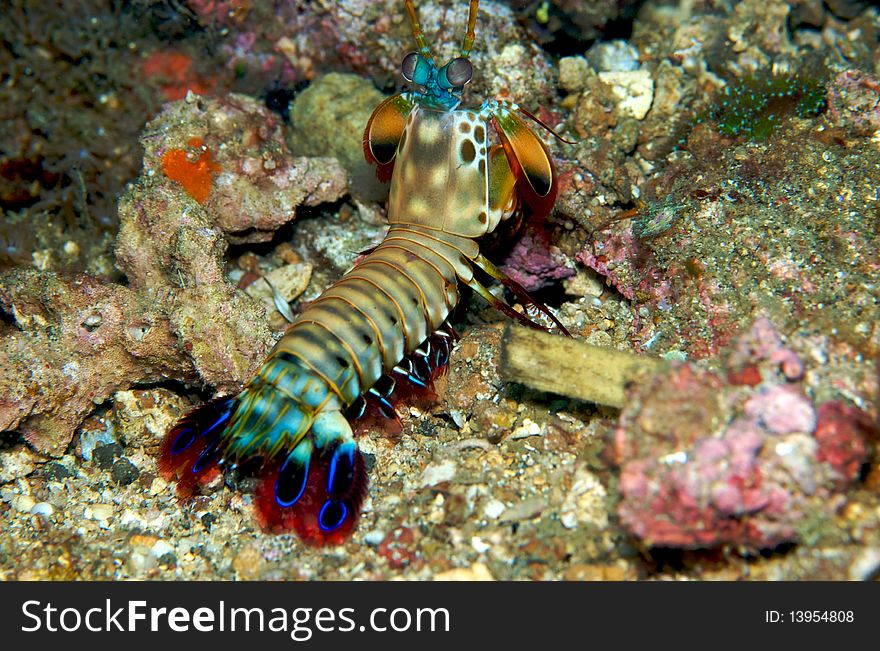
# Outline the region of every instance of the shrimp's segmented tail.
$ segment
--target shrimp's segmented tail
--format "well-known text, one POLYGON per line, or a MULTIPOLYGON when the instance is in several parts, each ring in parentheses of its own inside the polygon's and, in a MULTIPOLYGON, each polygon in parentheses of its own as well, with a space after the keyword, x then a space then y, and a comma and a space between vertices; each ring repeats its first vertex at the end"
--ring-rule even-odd
POLYGON ((163 444, 159 468, 165 479, 178 479, 178 495, 191 497, 199 487, 216 479, 223 467, 256 460, 261 464, 256 497, 257 517, 263 529, 276 533, 294 530, 309 545, 338 544, 348 538, 356 525, 367 488, 367 479, 364 459, 355 442, 347 419, 338 408, 318 410, 309 402, 319 400, 323 384, 295 364, 276 356, 268 361, 258 374, 238 396, 215 399, 191 412, 169 431, 163 444), (301 388, 300 393, 290 393, 291 388, 301 388))
POLYGON ((178 481, 178 495, 191 498, 201 487, 217 480, 224 467, 259 464, 255 504, 258 521, 265 532, 282 533, 293 530, 308 545, 343 544, 355 529, 368 487, 366 462, 354 439, 350 423, 382 421, 385 430, 400 432, 400 422, 394 407, 398 400, 433 396, 433 381, 445 371, 452 345, 458 335, 445 324, 342 411, 331 385, 286 353, 292 342, 279 345, 256 375, 239 395, 214 399, 189 413, 165 435, 158 468, 165 479, 178 481))

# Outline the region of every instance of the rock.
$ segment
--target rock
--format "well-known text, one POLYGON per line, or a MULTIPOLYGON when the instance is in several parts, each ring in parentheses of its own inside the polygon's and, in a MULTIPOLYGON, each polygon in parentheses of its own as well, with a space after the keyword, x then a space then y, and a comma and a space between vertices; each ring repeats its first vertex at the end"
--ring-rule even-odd
POLYGON ((119 485, 126 486, 134 482, 139 477, 139 471, 135 465, 131 463, 128 459, 123 458, 118 460, 112 465, 111 472, 111 476, 114 482, 118 483, 119 485))
POLYGON ((610 41, 599 41, 594 44, 587 53, 586 59, 593 68, 600 72, 636 71, 640 66, 638 48, 624 40, 617 39, 610 41))
POLYGON ((440 463, 430 463, 424 470, 418 484, 420 488, 435 486, 450 481, 455 477, 457 468, 456 463, 451 460, 447 460, 440 463))
POLYGON ((506 509, 500 516, 499 520, 503 522, 513 522, 532 519, 540 515, 547 505, 546 501, 542 498, 538 497, 532 497, 523 500, 506 509))
POLYGON ((813 523, 832 522, 841 493, 856 479, 867 454, 866 441, 874 426, 865 412, 834 400, 815 407, 798 384, 787 377, 780 353, 785 350, 779 337, 768 337, 769 323, 762 318, 733 345, 726 380, 714 373, 682 363, 631 389, 614 436, 614 452, 621 466, 619 516, 624 526, 647 545, 699 549, 731 544, 758 551, 801 540, 813 523), (743 369, 756 368, 750 381, 741 384, 743 369))
POLYGON ((583 467, 578 467, 573 476, 572 485, 563 502, 560 512, 560 520, 566 528, 573 529, 579 524, 589 524, 598 528, 604 528, 608 526, 607 494, 605 488, 596 476, 583 467))
POLYGON ((486 503, 483 509, 483 512, 486 517, 490 519, 497 519, 507 508, 504 503, 498 500, 492 499, 486 503))
POLYGON ((30 475, 42 459, 25 445, 19 445, 15 449, 7 451, 0 455, 0 484, 5 484, 30 475))
POLYGON ((34 504, 30 511, 31 514, 40 515, 46 517, 51 516, 55 511, 55 507, 51 504, 47 502, 41 502, 34 504))
POLYGON ((31 513, 36 504, 36 502, 32 496, 28 495, 15 495, 12 500, 12 507, 17 511, 24 513, 31 513))
POLYGON ((273 288, 280 294, 283 299, 289 303, 301 295, 307 287, 312 274, 313 267, 310 263, 287 264, 277 268, 247 286, 244 292, 253 298, 260 300, 271 310, 276 310, 273 288))
POLYGON ((576 93, 582 91, 586 86, 587 80, 590 73, 590 65, 584 57, 579 56, 561 57, 559 64, 559 84, 562 89, 570 93, 576 93))
POLYGON ((132 389, 132 390, 116 392, 113 396, 113 420, 118 430, 119 437, 129 449, 143 447, 149 449, 157 445, 165 434, 190 407, 189 403, 174 393, 166 389, 132 389))
POLYGON ((105 522, 114 515, 114 507, 110 504, 100 504, 100 503, 85 507, 84 517, 101 522, 101 521, 105 522))
POLYGON ((166 555, 174 552, 174 547, 165 540, 159 539, 154 543, 150 549, 152 555, 158 559, 166 555))
POLYGON ((601 81, 608 85, 618 101, 618 110, 621 115, 626 115, 642 121, 652 106, 654 90, 654 83, 649 70, 633 70, 628 71, 600 72, 598 75, 601 81))
POLYGON ((537 436, 541 436, 544 434, 546 427, 534 422, 528 418, 524 418, 522 424, 513 430, 510 435, 510 439, 514 440, 537 436))
POLYGON ((313 156, 331 156, 337 158, 350 175, 363 175, 368 165, 364 159, 362 141, 364 128, 372 112, 385 98, 370 81, 361 76, 352 74, 330 73, 315 80, 305 90, 297 94, 291 105, 291 121, 293 126, 288 141, 292 150, 300 155, 313 156))
POLYGON ((267 563, 256 543, 250 543, 243 546, 234 557, 232 561, 232 567, 235 572, 239 580, 259 580, 265 572, 267 563))
POLYGON ((852 562, 849 569, 848 576, 849 580, 854 581, 866 581, 875 580, 880 572, 880 548, 872 547, 861 551, 852 562))

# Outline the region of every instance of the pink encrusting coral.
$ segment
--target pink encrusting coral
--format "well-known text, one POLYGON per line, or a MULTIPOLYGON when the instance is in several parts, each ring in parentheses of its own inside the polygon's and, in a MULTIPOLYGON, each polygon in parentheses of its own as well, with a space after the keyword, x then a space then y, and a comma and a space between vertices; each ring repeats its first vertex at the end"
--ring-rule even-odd
POLYGON ((833 481, 844 486, 858 477, 862 469, 866 456, 866 434, 874 429, 870 419, 863 411, 839 401, 828 401, 818 407, 817 424, 814 434, 818 446, 816 458, 829 464, 836 474, 833 481))
POLYGON ((528 291, 536 291, 561 280, 575 275, 575 270, 564 255, 552 243, 552 239, 545 225, 534 222, 527 225, 501 269, 512 279, 520 284, 528 291))
POLYGON ((635 296, 635 288, 621 279, 614 271, 620 263, 626 262, 632 257, 631 253, 637 245, 631 231, 626 230, 603 241, 595 242, 577 254, 576 259, 590 269, 595 271, 607 279, 607 282, 629 300, 633 300, 635 296))
POLYGON ((867 458, 867 437, 873 425, 865 412, 835 400, 816 406, 804 392, 802 367, 765 319, 758 320, 747 334, 737 340, 727 360, 727 377, 686 364, 675 366, 633 391, 629 405, 623 410, 614 438, 614 452, 621 466, 619 515, 625 528, 648 545, 696 549, 731 544, 757 550, 799 540, 798 526, 813 515, 832 515, 834 506, 843 502, 832 498, 856 481, 867 458))
POLYGON ((592 245, 585 248, 575 256, 578 261, 607 279, 607 283, 613 287, 625 298, 642 302, 651 302, 657 305, 659 309, 666 309, 671 299, 672 289, 671 284, 657 264, 652 253, 640 245, 630 226, 608 234, 605 240, 596 240, 592 245))

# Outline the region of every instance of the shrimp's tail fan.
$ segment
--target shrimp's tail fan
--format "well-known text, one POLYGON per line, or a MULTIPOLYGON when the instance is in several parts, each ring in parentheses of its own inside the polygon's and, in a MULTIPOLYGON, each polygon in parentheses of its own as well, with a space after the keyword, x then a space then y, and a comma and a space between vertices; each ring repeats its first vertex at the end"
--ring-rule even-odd
POLYGON ((161 475, 167 480, 178 479, 177 492, 182 497, 190 497, 195 493, 198 486, 208 483, 218 475, 223 461, 223 437, 231 418, 236 402, 236 396, 228 396, 212 400, 193 410, 181 419, 166 435, 163 441, 158 466, 161 475))
POLYGON ((312 546, 340 545, 351 536, 357 523, 368 486, 365 461, 354 440, 341 441, 318 450, 307 438, 286 455, 265 464, 261 473, 256 495, 256 509, 262 529, 276 534, 294 530, 303 542, 312 546))

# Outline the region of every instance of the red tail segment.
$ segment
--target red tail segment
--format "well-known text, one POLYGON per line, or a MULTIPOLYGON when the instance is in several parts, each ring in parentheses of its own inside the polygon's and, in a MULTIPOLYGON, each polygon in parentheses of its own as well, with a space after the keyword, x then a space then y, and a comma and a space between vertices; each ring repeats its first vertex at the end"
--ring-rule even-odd
POLYGON ((355 455, 354 478, 351 487, 346 494, 335 500, 345 511, 341 518, 342 523, 328 531, 321 523, 321 511, 331 501, 327 485, 332 454, 314 453, 310 465, 308 482, 302 495, 292 506, 282 507, 276 498, 276 484, 282 464, 276 460, 264 465, 260 473, 260 480, 257 488, 255 505, 258 520, 263 530, 270 533, 283 533, 294 531, 304 543, 314 547, 343 544, 352 534, 357 524, 364 499, 367 493, 368 481, 364 459, 358 450, 355 455))
POLYGON ((191 497, 196 491, 197 486, 206 484, 214 480, 220 473, 219 463, 222 458, 222 435, 230 419, 235 402, 235 396, 215 399, 193 410, 178 422, 166 435, 163 441, 158 464, 158 468, 163 478, 169 481, 174 479, 178 480, 177 492, 180 497, 191 497))

